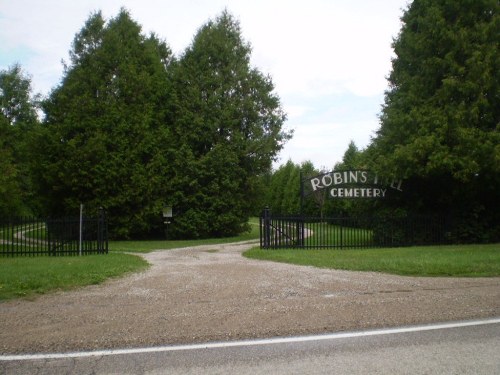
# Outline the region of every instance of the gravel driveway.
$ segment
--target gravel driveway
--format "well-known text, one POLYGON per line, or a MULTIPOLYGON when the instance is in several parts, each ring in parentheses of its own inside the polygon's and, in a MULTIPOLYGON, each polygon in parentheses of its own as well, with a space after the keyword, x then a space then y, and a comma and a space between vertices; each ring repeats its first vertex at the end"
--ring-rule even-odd
POLYGON ((60 292, 39 297, 34 300, 17 300, 0 303, 0 353, 63 352, 67 351, 133 347, 307 334, 403 325, 500 316, 500 278, 426 278, 404 277, 373 273, 330 270, 245 259, 240 254, 255 243, 223 244, 154 252, 142 255, 153 265, 148 271, 69 292, 60 292))

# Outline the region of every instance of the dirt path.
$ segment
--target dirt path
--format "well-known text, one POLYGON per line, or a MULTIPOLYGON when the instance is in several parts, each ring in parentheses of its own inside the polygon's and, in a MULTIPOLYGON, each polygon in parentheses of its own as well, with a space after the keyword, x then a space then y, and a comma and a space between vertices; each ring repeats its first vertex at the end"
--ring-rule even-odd
POLYGON ((0 353, 48 352, 131 347, 304 334, 443 321, 500 316, 500 278, 424 278, 402 277, 371 273, 328 270, 251 260, 242 257, 241 253, 253 245, 247 243, 215 245, 156 252, 143 255, 153 266, 145 272, 70 292, 52 294, 40 297, 33 301, 19 300, 0 303, 0 353))

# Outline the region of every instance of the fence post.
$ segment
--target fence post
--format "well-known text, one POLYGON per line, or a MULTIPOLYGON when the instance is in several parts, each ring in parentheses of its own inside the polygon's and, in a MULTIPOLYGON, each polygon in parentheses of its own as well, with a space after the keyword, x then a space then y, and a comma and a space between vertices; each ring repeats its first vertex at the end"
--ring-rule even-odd
POLYGON ((301 248, 305 247, 305 222, 303 214, 301 212, 300 216, 297 221, 297 246, 301 248))
POLYGON ((79 252, 79 256, 82 256, 82 242, 83 224, 83 204, 80 204, 79 226, 79 244, 78 248, 79 252))
POLYGON ((345 225, 345 221, 343 215, 341 215, 340 220, 340 249, 342 249, 344 248, 343 237, 343 226, 345 225))
POLYGON ((48 253, 51 257, 56 255, 56 246, 55 241, 53 236, 54 228, 54 220, 49 217, 46 222, 47 231, 48 247, 48 253))
POLYGON ((97 221, 97 249, 98 253, 108 253, 107 244, 106 221, 104 208, 100 206, 97 221))
POLYGON ((271 234, 270 227, 270 211, 268 207, 264 207, 266 208, 263 211, 263 227, 262 225, 263 248, 268 249, 270 246, 271 239, 270 241, 271 234))

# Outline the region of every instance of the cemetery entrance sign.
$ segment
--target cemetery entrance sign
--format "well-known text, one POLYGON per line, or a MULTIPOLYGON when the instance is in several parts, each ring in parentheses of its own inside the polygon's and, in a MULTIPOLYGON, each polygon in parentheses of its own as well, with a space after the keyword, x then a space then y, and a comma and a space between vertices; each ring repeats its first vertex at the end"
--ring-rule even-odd
POLYGON ((340 171, 333 171, 317 175, 317 176, 301 179, 301 194, 302 198, 312 194, 324 193, 326 188, 329 196, 335 198, 373 198, 371 199, 385 198, 389 190, 393 190, 402 191, 402 179, 392 179, 388 180, 379 178, 378 175, 366 170, 342 170, 340 171))
POLYGON ((264 209, 260 219, 260 247, 266 249, 289 248, 359 248, 422 245, 448 243, 452 237, 447 219, 436 215, 413 215, 403 212, 396 214, 385 214, 366 216, 347 215, 329 216, 307 216, 303 215, 303 204, 304 198, 311 196, 321 207, 327 198, 340 199, 388 199, 391 195, 403 192, 403 181, 399 179, 385 179, 368 170, 335 170, 311 177, 301 178, 300 183, 301 194, 300 211, 299 215, 282 215, 273 213, 269 208, 264 209))

